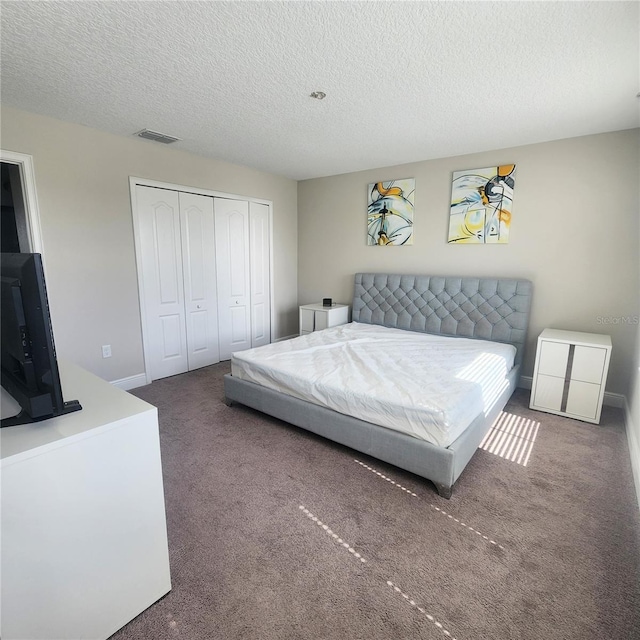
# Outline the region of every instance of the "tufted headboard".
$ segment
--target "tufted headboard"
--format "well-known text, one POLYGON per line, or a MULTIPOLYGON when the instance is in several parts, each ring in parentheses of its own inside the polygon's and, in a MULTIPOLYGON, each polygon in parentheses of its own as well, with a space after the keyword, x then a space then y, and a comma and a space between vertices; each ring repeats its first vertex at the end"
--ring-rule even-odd
POLYGON ((360 273, 355 275, 355 287, 352 315, 353 321, 434 334, 482 339, 513 344, 517 350, 515 365, 522 362, 528 324, 532 287, 532 282, 525 280, 494 278, 448 277, 412 275, 368 274, 360 273))

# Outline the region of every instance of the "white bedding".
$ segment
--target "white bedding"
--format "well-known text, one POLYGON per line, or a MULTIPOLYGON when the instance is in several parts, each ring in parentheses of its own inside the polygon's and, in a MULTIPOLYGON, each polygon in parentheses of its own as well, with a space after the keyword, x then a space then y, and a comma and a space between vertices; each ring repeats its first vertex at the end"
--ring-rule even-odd
POLYGON ((352 322, 348 324, 232 354, 232 375, 362 420, 387 427, 444 447, 452 443, 480 413, 487 413, 507 385, 506 376, 513 366, 516 349, 511 345, 487 341, 445 337, 352 322))

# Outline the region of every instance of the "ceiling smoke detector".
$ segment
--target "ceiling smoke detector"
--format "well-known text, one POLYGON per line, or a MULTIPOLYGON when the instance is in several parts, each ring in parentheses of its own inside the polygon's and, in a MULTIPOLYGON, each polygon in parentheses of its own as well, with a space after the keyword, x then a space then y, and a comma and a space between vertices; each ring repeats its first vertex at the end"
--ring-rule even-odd
POLYGON ((162 143, 167 144, 173 143, 182 139, 175 137, 171 136, 147 129, 144 129, 134 134, 135 135, 142 138, 162 143))
POLYGON ((325 93, 321 91, 315 91, 310 94, 310 97, 318 100, 322 100, 326 97, 326 93, 325 93))

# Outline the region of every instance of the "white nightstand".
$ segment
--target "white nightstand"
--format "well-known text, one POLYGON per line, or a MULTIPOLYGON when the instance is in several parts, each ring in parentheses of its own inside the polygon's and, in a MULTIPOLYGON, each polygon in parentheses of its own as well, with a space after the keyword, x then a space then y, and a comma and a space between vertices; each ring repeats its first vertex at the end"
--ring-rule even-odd
POLYGON ((550 329, 545 329, 540 335, 538 340, 530 404, 530 408, 594 423, 599 423, 611 353, 611 338, 605 335, 550 329))
POLYGON ((334 304, 330 307, 323 306, 322 303, 315 303, 300 306, 299 313, 300 335, 308 334, 312 332, 347 323, 349 322, 349 305, 339 304, 334 304))

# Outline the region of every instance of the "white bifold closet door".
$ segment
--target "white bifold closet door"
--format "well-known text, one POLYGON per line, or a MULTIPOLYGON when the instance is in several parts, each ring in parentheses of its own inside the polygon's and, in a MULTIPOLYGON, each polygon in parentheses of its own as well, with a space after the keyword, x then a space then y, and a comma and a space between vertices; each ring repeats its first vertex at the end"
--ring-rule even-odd
POLYGON ((138 185, 136 189, 137 217, 142 282, 141 293, 146 319, 146 351, 151 378, 155 380, 219 362, 216 279, 215 268, 213 199, 210 197, 138 185))
POLYGON ((251 314, 251 346, 256 347, 271 343, 271 331, 270 246, 269 207, 265 204, 249 202, 249 233, 251 253, 250 260, 251 314))
POLYGON ((267 205, 239 200, 214 197, 219 333, 220 359, 227 360, 233 352, 270 343, 270 267, 269 210, 267 205))

